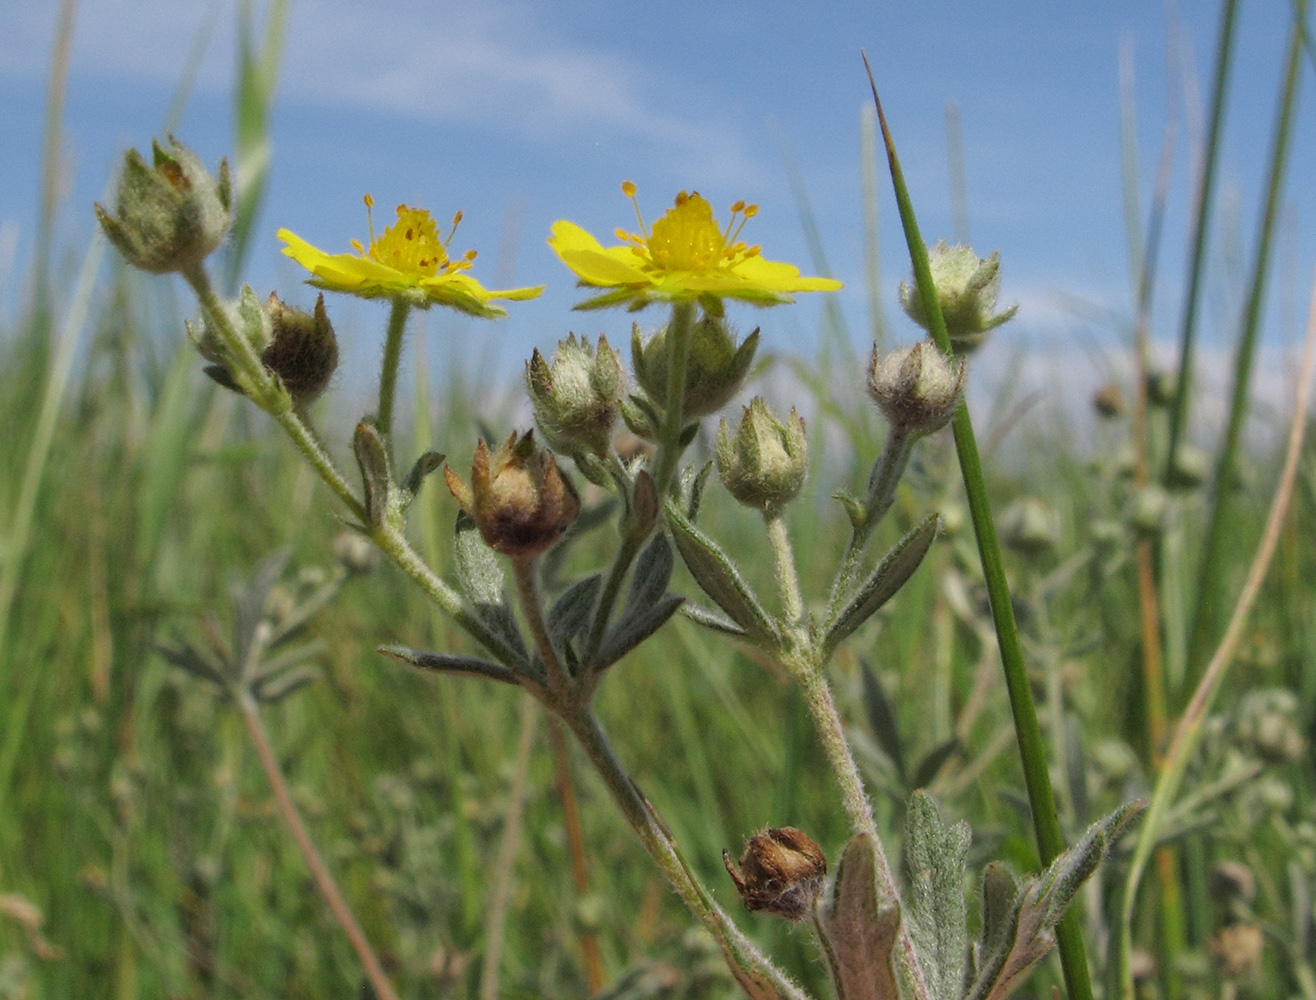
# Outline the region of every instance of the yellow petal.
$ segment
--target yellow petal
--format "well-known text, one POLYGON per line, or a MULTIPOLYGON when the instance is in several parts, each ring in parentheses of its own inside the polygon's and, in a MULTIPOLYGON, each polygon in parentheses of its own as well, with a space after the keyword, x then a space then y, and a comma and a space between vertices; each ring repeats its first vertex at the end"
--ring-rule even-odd
POLYGON ((605 248, 590 234, 570 221, 558 220, 553 226, 549 244, 562 261, 583 281, 593 285, 608 286, 650 283, 650 278, 643 270, 627 261, 626 257, 635 258, 627 247, 605 248))

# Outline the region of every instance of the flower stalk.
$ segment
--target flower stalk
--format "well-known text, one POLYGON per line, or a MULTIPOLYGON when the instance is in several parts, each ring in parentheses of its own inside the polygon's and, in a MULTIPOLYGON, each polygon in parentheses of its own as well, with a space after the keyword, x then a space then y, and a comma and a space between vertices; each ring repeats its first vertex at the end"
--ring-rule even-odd
POLYGON ((393 451, 392 431, 395 395, 406 324, 410 311, 410 305, 405 299, 397 298, 392 302, 380 372, 376 425, 391 456, 393 451))

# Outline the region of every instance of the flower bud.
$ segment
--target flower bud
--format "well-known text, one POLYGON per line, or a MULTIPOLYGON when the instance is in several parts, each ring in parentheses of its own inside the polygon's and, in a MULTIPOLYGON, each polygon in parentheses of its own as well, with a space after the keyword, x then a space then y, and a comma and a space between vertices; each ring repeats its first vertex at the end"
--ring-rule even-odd
POLYGON ((1280 687, 1250 692, 1244 697, 1238 711, 1238 731, 1241 741, 1267 762, 1286 763, 1299 758, 1307 745, 1297 725, 1298 701, 1291 691, 1280 687))
POLYGON ((1235 923, 1222 928, 1217 935, 1208 941, 1209 947, 1219 962, 1222 975, 1227 979, 1239 979, 1251 975, 1259 968, 1265 945, 1263 930, 1255 924, 1235 923))
POLYGON ((1110 382, 1097 390, 1092 399, 1093 406, 1099 416, 1108 419, 1113 419, 1124 414, 1126 406, 1123 394, 1118 385, 1110 382))
MULTIPOLYGON (((979 259, 971 247, 962 245, 948 246, 943 239, 929 250, 929 264, 949 337, 955 353, 967 353, 981 344, 987 332, 1011 319, 1019 307, 1015 305, 998 314, 994 314, 999 291, 999 252, 993 252, 987 259, 979 259)), ((917 286, 902 282, 899 288, 901 306, 914 322, 930 332, 931 328, 917 286)))
POLYGON ((531 431, 519 436, 515 432, 492 454, 482 438, 473 457, 470 486, 448 468, 444 470, 449 489, 465 511, 473 517, 484 541, 494 550, 514 558, 529 558, 542 553, 554 544, 580 513, 580 499, 572 483, 559 469, 551 453, 537 447, 531 431))
POLYGON ((1055 510, 1036 497, 1025 497, 1011 505, 1000 515, 999 528, 1002 541, 1025 557, 1036 558, 1047 554, 1059 544, 1061 531, 1059 517, 1055 510))
POLYGON ((224 241, 232 220, 232 193, 227 161, 221 160, 217 179, 211 176, 194 153, 171 138, 168 152, 153 141, 153 166, 148 166, 136 149, 127 152, 119 184, 117 215, 111 216, 100 204, 95 205, 95 213, 107 237, 131 265, 154 274, 183 271, 197 266, 224 241))
MULTIPOLYGON (((733 398, 747 375, 753 360, 759 338, 757 328, 739 346, 723 319, 704 315, 693 326, 687 360, 682 410, 683 418, 692 420, 716 412, 733 398)), ((666 406, 668 369, 667 330, 660 331, 643 345, 638 325, 633 325, 632 346, 632 361, 637 381, 648 397, 660 406, 666 406)))
POLYGON ((821 848, 807 835, 793 827, 766 829, 749 840, 737 871, 727 851, 723 852, 724 864, 749 911, 768 911, 794 922, 809 916, 822 889, 826 870, 826 860, 821 848))
POLYGON ((965 374, 964 361, 944 355, 932 341, 922 341, 912 346, 897 349, 882 358, 875 346, 869 370, 868 391, 893 427, 915 436, 931 433, 948 423, 960 402, 965 374))
POLYGON ((1213 893, 1227 901, 1236 901, 1248 906, 1254 901, 1256 894, 1256 876, 1246 864, 1231 860, 1222 860, 1211 866, 1210 873, 1210 882, 1213 893))
POLYGON ((536 348, 526 368, 526 379, 537 422, 549 446, 565 454, 584 449, 602 458, 609 453, 613 428, 625 390, 625 376, 620 359, 602 335, 595 350, 584 337, 578 339, 572 334, 558 344, 558 349, 550 366, 536 348))
POLYGON ((286 390, 298 406, 309 405, 324 391, 337 367, 339 353, 335 334, 324 307, 323 295, 318 296, 312 315, 283 304, 274 292, 263 306, 272 321, 272 341, 261 355, 263 364, 278 376, 286 390))
POLYGON ((1173 489, 1192 490, 1202 485, 1210 473, 1210 458, 1202 449, 1182 443, 1175 451, 1174 465, 1169 478, 1169 484, 1173 489))
POLYGON ((1172 374, 1161 371, 1151 371, 1146 374, 1146 389, 1148 405, 1155 408, 1165 408, 1173 405, 1177 392, 1177 378, 1172 374))
POLYGON ((334 557, 349 575, 362 575, 373 571, 378 565, 380 559, 379 551, 368 539, 353 531, 340 532, 332 541, 331 550, 334 557))
POLYGON ((1129 521, 1139 533, 1149 536, 1159 535, 1166 527, 1170 511, 1170 499, 1166 491, 1156 484, 1149 484, 1134 490, 1129 506, 1129 521))
POLYGON ((783 425, 760 397, 755 397, 744 411, 740 425, 733 439, 726 420, 722 420, 717 434, 716 459, 719 476, 730 493, 744 505, 766 510, 779 508, 798 493, 804 482, 808 466, 807 440, 803 421, 793 408, 783 425))

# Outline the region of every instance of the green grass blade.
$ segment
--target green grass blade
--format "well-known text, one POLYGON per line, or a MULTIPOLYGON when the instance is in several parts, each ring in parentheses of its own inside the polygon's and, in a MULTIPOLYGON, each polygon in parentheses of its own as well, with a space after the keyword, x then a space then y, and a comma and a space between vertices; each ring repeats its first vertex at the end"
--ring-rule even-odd
MULTIPOLYGON (((1044 745, 1033 700, 995 528, 990 509, 982 467, 967 406, 962 400, 951 423, 997 634, 1040 854, 1046 866, 1066 849, 1059 824, 1044 745)), ((950 353, 951 347, 930 270, 926 246, 920 234, 894 146, 869 67, 869 77, 912 264, 915 281, 931 324, 932 337, 943 351, 950 353)), ((1092 1000, 1092 989, 1077 914, 1071 911, 1062 921, 1056 931, 1067 990, 1072 1000, 1092 1000)))
POLYGON ((1193 370, 1193 353, 1197 312, 1204 266, 1211 206, 1223 122, 1230 62, 1233 50, 1233 30, 1236 19, 1237 0, 1224 0, 1214 74, 1211 113, 1198 187, 1190 240, 1191 254, 1180 336, 1180 358, 1175 398, 1171 414, 1163 480, 1168 486, 1175 463, 1178 445, 1184 433, 1190 397, 1190 386, 1193 370))
POLYGON ((52 312, 50 281, 50 261, 55 217, 60 186, 60 169, 62 121, 66 95, 72 38, 77 9, 77 0, 62 0, 59 10, 48 82, 43 147, 39 214, 35 238, 32 323, 36 334, 41 337, 51 328, 52 312))
POLYGON ((947 104, 945 110, 945 121, 947 144, 947 156, 949 176, 954 239, 958 244, 971 245, 966 167, 959 105, 952 101, 947 104))
POLYGON ((1193 619, 1187 666, 1187 684, 1195 686, 1204 656, 1217 633, 1216 623, 1221 611, 1221 551, 1231 514, 1233 483, 1244 424, 1249 408, 1249 388, 1264 296, 1289 151, 1299 78, 1305 8, 1304 3, 1291 31, 1273 141, 1265 200, 1242 328, 1235 353, 1233 389, 1226 429, 1218 454, 1210 502, 1210 513, 1198 572, 1199 588, 1193 619))
POLYGON ((875 114, 865 104, 861 117, 861 170, 863 199, 865 288, 872 336, 879 353, 886 351, 886 324, 882 301, 881 247, 879 217, 877 140, 875 114))
POLYGON ((236 184, 235 213, 225 270, 225 288, 234 291, 250 246, 252 229, 267 190, 271 152, 270 119, 289 14, 288 0, 273 0, 267 14, 263 38, 259 46, 254 35, 252 1, 244 0, 239 7, 238 40, 239 75, 235 108, 236 144, 235 164, 236 184))
MULTIPOLYGON (((0 666, 8 659, 8 630, 21 573, 29 547, 40 487, 49 457, 57 420, 88 314, 96 281, 106 250, 106 242, 98 227, 93 234, 72 301, 65 319, 54 357, 49 365, 35 432, 27 458, 17 501, 0 550, 0 666)), ((5 812, 4 802, 13 768, 23 740, 30 701, 34 694, 40 671, 32 671, 19 697, 6 706, 5 737, 0 747, 0 816, 5 812)), ((0 671, 0 693, 7 689, 7 671, 0 671)))

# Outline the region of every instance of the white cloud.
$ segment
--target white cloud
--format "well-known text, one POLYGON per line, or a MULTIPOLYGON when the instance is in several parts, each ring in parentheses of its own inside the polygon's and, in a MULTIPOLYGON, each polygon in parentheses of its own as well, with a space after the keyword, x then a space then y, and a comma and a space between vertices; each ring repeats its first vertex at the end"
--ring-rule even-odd
MULTIPOLYGON (((727 175, 744 176, 747 169, 738 125, 707 110, 712 104, 621 53, 571 40, 545 22, 545 8, 512 0, 495 0, 474 5, 350 0, 300 0, 292 5, 280 90, 282 100, 315 106, 385 113, 428 123, 461 123, 514 132, 535 139, 620 136, 695 153, 727 175)), ((83 0, 74 36, 73 67, 78 74, 172 86, 182 75, 187 56, 210 17, 219 17, 198 81, 200 88, 223 91, 231 86, 234 47, 232 3, 210 8, 171 0, 83 0)), ((0 43, 0 74, 38 81, 45 76, 57 6, 47 0, 16 0, 0 43)))

